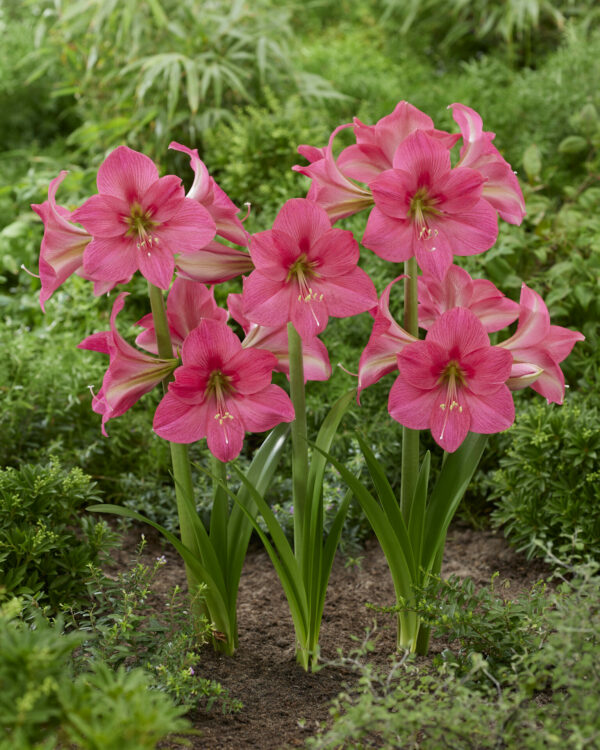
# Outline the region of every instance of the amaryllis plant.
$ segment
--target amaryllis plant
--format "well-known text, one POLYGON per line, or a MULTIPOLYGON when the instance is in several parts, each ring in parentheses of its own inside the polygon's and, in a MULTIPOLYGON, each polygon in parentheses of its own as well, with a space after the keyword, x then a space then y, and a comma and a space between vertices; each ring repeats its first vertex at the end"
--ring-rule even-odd
POLYGON ((237 594, 244 557, 253 527, 263 541, 283 585, 295 627, 297 660, 306 669, 317 665, 320 626, 330 572, 350 499, 354 494, 369 519, 387 557, 400 607, 398 646, 426 652, 428 635, 413 611, 412 600, 428 574, 440 571, 446 531, 483 452, 487 435, 510 427, 515 417, 512 391, 530 386, 552 402, 562 403, 565 386, 560 364, 582 334, 551 325, 542 297, 523 284, 520 302, 509 300, 489 281, 474 279, 455 263, 455 257, 483 253, 496 242, 499 218, 518 225, 526 212, 518 181, 474 110, 458 103, 451 106, 459 134, 436 129, 428 116, 403 101, 373 127, 357 121, 336 128, 325 147, 299 146, 309 165, 295 168, 312 180, 307 197, 286 201, 270 229, 249 235, 235 205, 213 179, 195 150, 174 142, 170 147, 188 155, 195 179, 186 194, 178 175, 161 176, 149 157, 123 146, 110 153, 97 172, 98 191, 73 212, 55 202, 65 171, 50 183, 47 202, 33 207, 45 224, 39 263, 42 307, 73 272, 91 281, 98 296, 126 284, 139 272, 148 281, 150 312, 139 320, 135 347, 118 332, 116 318, 126 304, 126 291, 115 294, 109 330, 92 333, 78 345, 109 357, 101 388, 92 394, 92 407, 101 417, 102 431, 157 386, 164 392, 153 418, 154 431, 170 443, 180 538, 131 510, 105 504, 91 509, 145 519, 165 535, 183 557, 191 591, 203 584, 205 593, 199 612, 212 622, 216 646, 231 654, 237 646, 237 594), (346 408, 363 390, 392 372, 396 376, 389 393, 389 415, 403 427, 400 500, 363 437, 358 436, 375 493, 329 453, 346 408), (305 388, 310 380, 326 380, 333 374, 324 338, 330 317, 373 316, 373 330, 358 363, 358 384, 332 406, 313 442, 307 432, 305 388), (290 544, 264 497, 291 430, 294 537, 290 544), (360 211, 368 211, 362 245, 388 261, 404 263, 380 294, 359 264, 360 246, 351 232, 332 224, 360 211), (213 478, 213 503, 209 528, 205 528, 196 511, 187 445, 206 440, 208 463, 199 467, 213 478), (331 460, 350 487, 326 536, 323 527, 323 478, 327 460, 331 460), (227 485, 227 465, 241 453, 246 433, 270 431, 245 475, 232 465, 242 484, 236 495, 227 485), (429 452, 421 460, 419 432, 427 429, 445 454, 437 484, 429 491, 429 452), (216 304, 212 286, 244 275, 239 293, 229 294, 227 311, 216 304), (390 296, 401 279, 404 286, 404 320, 398 323, 390 312, 390 296), (336 135, 351 127, 356 142, 336 154, 336 135), (516 322, 515 331, 493 344, 488 335, 516 322), (288 375, 289 392, 271 381, 274 370, 288 375), (230 316, 243 328, 242 340, 229 325, 230 316))
POLYGON ((514 172, 492 143, 495 134, 483 131, 481 117, 463 104, 450 105, 461 134, 436 130, 428 116, 402 101, 393 112, 371 127, 358 121, 335 130, 326 149, 302 146, 298 151, 312 163, 295 168, 312 179, 309 196, 326 210, 333 221, 370 208, 362 243, 384 259, 404 262, 404 320, 401 326, 389 312, 390 293, 398 277, 387 285, 374 312, 373 331, 359 361, 358 393, 389 373, 397 373, 388 398, 389 415, 403 426, 401 487, 399 502, 380 464, 362 437, 357 436, 375 489, 375 495, 339 462, 332 458, 368 517, 389 563, 399 605, 398 647, 424 653, 428 647, 429 632, 421 626, 413 611, 414 596, 429 574, 440 572, 447 529, 480 459, 488 435, 509 428, 516 417, 512 391, 530 386, 554 403, 563 403, 565 383, 559 364, 583 335, 551 324, 542 298, 524 284, 519 304, 508 299, 489 281, 474 278, 454 263, 454 256, 476 255, 488 249, 497 240, 497 217, 518 225, 525 214, 524 199, 514 172), (445 453, 441 471, 434 488, 428 492, 430 453, 420 460, 419 431, 427 429, 445 453), (339 129, 352 127, 357 142, 334 155, 333 140, 339 129), (488 335, 518 320, 516 333, 493 346, 488 335), (450 152, 460 139, 460 153, 453 167, 450 152))

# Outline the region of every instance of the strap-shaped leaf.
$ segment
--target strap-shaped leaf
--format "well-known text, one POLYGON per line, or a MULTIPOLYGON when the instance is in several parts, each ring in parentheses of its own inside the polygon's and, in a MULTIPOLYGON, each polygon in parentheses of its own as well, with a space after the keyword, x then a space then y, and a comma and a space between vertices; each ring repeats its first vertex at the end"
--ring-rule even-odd
POLYGON ((422 564, 421 558, 427 505, 427 493, 430 469, 430 451, 427 451, 420 468, 419 475, 416 486, 414 496, 411 503, 411 512, 408 525, 408 530, 409 536, 412 541, 415 559, 418 567, 422 564))
POLYGON ((348 509, 353 493, 350 488, 346 493, 337 511, 333 521, 323 549, 319 593, 319 597, 316 608, 316 612, 320 620, 322 616, 326 595, 327 588, 336 551, 338 546, 348 509))
POLYGON ((432 492, 426 514, 422 558, 423 568, 428 571, 433 565, 438 548, 445 538, 447 530, 452 519, 478 465, 487 441, 487 436, 474 433, 469 433, 460 447, 453 454, 447 454, 441 471, 435 486, 432 492))
POLYGON ((219 561, 226 582, 228 579, 228 565, 229 561, 228 550, 228 531, 229 509, 228 497, 223 487, 226 482, 226 464, 221 461, 211 454, 211 466, 214 475, 219 477, 221 481, 213 481, 213 499, 210 520, 210 540, 219 561))
POLYGON ((345 467, 329 454, 325 454, 329 460, 337 469, 363 509, 378 539, 387 560, 393 580, 397 596, 408 597, 412 596, 413 584, 416 580, 417 571, 408 534, 402 521, 401 541, 392 528, 389 520, 377 501, 358 479, 345 467))

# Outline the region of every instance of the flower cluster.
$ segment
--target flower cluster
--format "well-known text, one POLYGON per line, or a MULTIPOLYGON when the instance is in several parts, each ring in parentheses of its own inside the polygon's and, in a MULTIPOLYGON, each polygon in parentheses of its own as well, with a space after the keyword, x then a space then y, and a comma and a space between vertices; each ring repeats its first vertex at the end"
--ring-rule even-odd
POLYGON ((547 308, 538 294, 524 285, 519 303, 509 300, 489 281, 474 279, 454 263, 454 257, 481 253, 495 244, 499 217, 516 225, 524 218, 524 200, 515 174, 493 144, 494 133, 484 132, 480 115, 460 103, 450 106, 460 134, 436 130, 430 117, 406 102, 400 102, 392 113, 370 127, 357 120, 334 130, 326 147, 299 146, 309 165, 294 167, 312 180, 307 197, 287 201, 270 229, 249 236, 238 216, 238 209, 209 174, 197 151, 173 142, 170 147, 188 155, 195 179, 187 195, 178 176, 162 176, 151 159, 122 145, 111 153, 97 171, 98 192, 73 211, 56 204, 56 193, 66 171, 51 182, 46 202, 33 207, 45 224, 39 264, 42 308, 56 289, 74 272, 93 282, 96 295, 128 282, 138 270, 155 289, 169 290, 166 306, 169 345, 162 348, 152 313, 139 320, 138 350, 118 334, 115 321, 127 295, 117 295, 109 331, 88 336, 79 346, 109 354, 109 364, 101 389, 93 397, 92 408, 106 420, 120 415, 161 381, 169 385, 154 418, 154 430, 165 439, 186 444, 206 436, 210 450, 224 462, 239 455, 245 431, 262 431, 295 417, 286 391, 271 383, 272 371, 289 372, 287 326, 290 322, 302 338, 305 379, 326 380, 332 372, 326 348, 319 338, 331 317, 346 317, 369 311, 374 317, 373 331, 359 362, 358 393, 392 371, 398 374, 389 396, 389 415, 411 429, 431 429, 434 438, 446 451, 455 451, 469 431, 487 434, 507 428, 515 419, 511 391, 530 385, 550 401, 562 403, 565 385, 559 364, 583 335, 550 324, 547 308), (360 248, 352 232, 332 226, 339 219, 369 209, 362 243, 381 257, 394 263, 415 258, 423 274, 418 277, 418 323, 427 335, 421 340, 394 321, 388 306, 393 280, 378 299, 372 280, 358 265, 360 248), (220 283, 244 274, 243 293, 228 295, 228 310, 217 307, 210 284, 220 283), (356 142, 334 155, 334 142, 338 131, 352 127, 356 142), (518 320, 515 334, 493 346, 488 335, 518 320), (243 342, 227 325, 230 314, 245 332, 243 342), (454 167, 450 152, 460 141, 460 151, 454 167))

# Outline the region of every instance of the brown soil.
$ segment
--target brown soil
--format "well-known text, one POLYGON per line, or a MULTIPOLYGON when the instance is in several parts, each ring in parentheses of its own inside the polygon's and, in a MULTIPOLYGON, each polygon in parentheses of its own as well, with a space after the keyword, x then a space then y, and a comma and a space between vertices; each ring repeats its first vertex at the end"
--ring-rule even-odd
MULTIPOLYGON (((319 724, 327 719, 330 701, 338 694, 344 683, 352 682, 355 677, 345 668, 331 664, 315 674, 306 673, 295 663, 293 626, 284 594, 266 552, 257 547, 249 550, 242 576, 239 597, 239 649, 233 658, 205 650, 197 673, 216 680, 229 690, 230 696, 244 702, 240 713, 224 715, 216 708, 209 712, 195 709, 189 717, 202 736, 190 738, 193 750, 241 750, 245 748, 272 750, 302 746, 306 737, 313 734, 319 724)), ((371 660, 384 663, 395 648, 395 619, 390 615, 378 614, 364 605, 368 602, 381 606, 394 605, 393 588, 385 560, 376 541, 370 540, 354 565, 337 558, 334 565, 326 602, 321 633, 321 656, 325 662, 334 662, 340 649, 347 653, 363 638, 367 629, 377 627, 377 644, 371 660)), ((449 531, 442 575, 470 576, 476 584, 488 584, 494 571, 510 582, 509 595, 515 595, 549 573, 542 563, 529 561, 509 548, 500 534, 457 526, 449 531)), ((164 596, 176 584, 185 585, 185 573, 178 557, 171 549, 162 547, 158 538, 145 531, 149 543, 142 558, 149 562, 157 555, 164 554, 169 563, 162 569, 157 596, 164 596)), ((129 542, 117 556, 118 563, 126 564, 139 538, 139 530, 129 535, 129 542)), ((432 640, 430 652, 435 655, 445 644, 432 640)))

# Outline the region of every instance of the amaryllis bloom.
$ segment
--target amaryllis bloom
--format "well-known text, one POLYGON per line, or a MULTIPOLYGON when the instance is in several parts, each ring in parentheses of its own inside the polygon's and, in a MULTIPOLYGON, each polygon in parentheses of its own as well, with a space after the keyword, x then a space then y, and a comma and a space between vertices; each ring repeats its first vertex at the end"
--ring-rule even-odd
POLYGON ((278 327, 290 321, 304 340, 311 339, 326 327, 329 316, 346 317, 371 309, 377 304, 376 290, 368 275, 358 267, 359 247, 351 232, 332 227, 324 209, 307 199, 293 199, 286 202, 275 219, 273 229, 252 235, 250 251, 255 268, 246 281, 243 292, 244 315, 257 324, 278 327))
POLYGON ((32 204, 31 208, 39 215, 44 224, 44 235, 42 241, 39 262, 39 271, 42 287, 40 294, 40 304, 43 311, 45 303, 62 283, 82 266, 84 250, 93 238, 86 231, 71 222, 73 214, 67 209, 56 204, 55 196, 58 188, 68 173, 63 169, 58 177, 51 181, 48 190, 48 200, 40 204, 32 204))
POLYGON ((502 294, 491 281, 480 279, 472 279, 468 273, 459 266, 451 265, 440 282, 435 276, 425 274, 418 277, 419 325, 423 328, 428 329, 442 313, 455 307, 464 307, 469 309, 479 318, 487 332, 497 331, 509 325, 519 316, 519 305, 502 294))
POLYGON ((448 149, 452 148, 461 136, 436 129, 430 117, 406 101, 401 101, 396 106, 393 112, 382 118, 374 125, 366 125, 354 117, 353 128, 357 143, 342 150, 337 161, 338 168, 347 176, 360 182, 369 183, 380 173, 393 167, 393 159, 398 146, 412 133, 419 130, 436 139, 448 149))
POLYGON ((459 103, 450 105, 454 119, 460 127, 463 139, 458 166, 476 169, 485 179, 483 187, 483 196, 498 212, 501 218, 510 223, 519 225, 526 213, 524 200, 518 180, 510 165, 501 155, 492 142, 496 135, 491 132, 484 132, 480 115, 472 109, 459 103))
POLYGON ((389 283, 381 296, 374 317, 374 323, 370 338, 360 358, 358 374, 358 385, 357 400, 359 401, 362 390, 378 381, 385 375, 398 369, 398 355, 405 346, 418 340, 398 324, 390 313, 389 306, 390 293, 394 284, 405 277, 401 276, 389 283))
POLYGON ((317 202, 327 213, 332 222, 347 217, 373 205, 373 198, 370 191, 358 185, 341 170, 333 154, 333 142, 335 137, 340 130, 350 127, 350 123, 338 127, 332 132, 327 147, 321 148, 304 145, 298 147, 298 152, 311 163, 307 166, 296 165, 292 169, 311 178, 312 182, 307 195, 307 199, 317 202))
POLYGON ((510 375, 512 362, 508 351, 492 345, 482 324, 470 310, 463 308, 454 308, 441 316, 429 330, 424 341, 418 341, 406 346, 398 357, 399 375, 390 391, 388 407, 391 416, 403 425, 416 430, 429 428, 435 441, 446 451, 453 452, 459 447, 469 432, 488 434, 506 430, 514 421, 515 411, 511 392, 505 384, 510 375))
POLYGON ((224 282, 254 270, 254 265, 249 253, 236 248, 230 247, 215 241, 211 241, 204 247, 196 251, 179 255, 176 259, 176 267, 179 276, 190 280, 208 284, 215 284, 224 282))
POLYGON ((407 137, 395 152, 392 169, 383 172, 369 184, 376 202, 368 220, 362 243, 384 259, 396 262, 407 260, 415 255, 422 270, 441 279, 452 262, 453 254, 468 255, 480 253, 490 248, 497 238, 498 230, 496 212, 482 196, 484 178, 475 170, 462 167, 451 168, 449 150, 438 140, 419 130, 407 137))
POLYGON ((248 234, 244 228, 241 221, 237 216, 239 210, 223 190, 209 174, 205 165, 199 157, 197 149, 191 149, 176 142, 171 142, 169 148, 186 153, 190 158, 191 164, 195 177, 192 185, 186 196, 197 201, 205 207, 212 217, 216 226, 216 231, 218 235, 238 245, 247 246, 248 242, 248 234))
POLYGON ((97 395, 93 395, 92 407, 95 412, 102 415, 102 432, 106 436, 105 423, 110 419, 122 415, 146 393, 151 390, 166 377, 171 374, 177 365, 177 359, 159 359, 140 352, 125 341, 116 328, 116 317, 123 307, 127 293, 121 293, 117 297, 113 305, 110 321, 110 331, 93 334, 82 341, 77 348, 101 352, 110 356, 109 366, 104 376, 102 386, 97 395))
MULTIPOLYGON (((277 360, 277 365, 274 369, 289 376, 289 352, 287 324, 276 327, 257 325, 248 320, 243 313, 243 302, 241 294, 228 294, 227 303, 230 314, 242 327, 246 335, 242 343, 242 347, 254 347, 267 350, 273 353, 277 360)), ((328 380, 332 372, 327 349, 323 343, 317 336, 309 340, 302 341, 304 381, 323 381, 328 380)))
POLYGON ((156 434, 174 443, 191 443, 207 437, 209 450, 221 461, 231 461, 241 452, 245 431, 263 432, 282 422, 291 422, 294 417, 294 410, 288 395, 279 387, 271 383, 272 372, 276 364, 275 356, 267 351, 251 348, 243 348, 237 336, 223 323, 212 320, 204 320, 188 336, 183 345, 182 355, 183 365, 175 370, 175 381, 171 383, 155 414, 153 426, 156 434))
MULTIPOLYGON (((209 319, 226 322, 228 315, 227 311, 219 307, 215 302, 213 288, 209 289, 203 284, 176 278, 167 298, 166 311, 170 335, 173 346, 173 356, 177 357, 183 343, 188 334, 204 319, 209 319)), ((153 316, 151 312, 135 324, 146 329, 136 337, 136 344, 142 348, 158 355, 158 349, 153 316)))
POLYGON ((130 279, 137 269, 151 283, 166 290, 171 282, 175 266, 174 254, 191 252, 204 246, 215 236, 215 223, 206 209, 195 201, 186 197, 179 177, 172 175, 159 178, 157 168, 150 158, 124 146, 114 149, 100 167, 97 176, 98 194, 88 199, 72 216, 94 237, 83 254, 83 271, 93 278, 117 282, 130 279))
POLYGON ((584 340, 583 334, 560 326, 551 325, 548 310, 540 295, 523 284, 521 292, 519 319, 516 334, 498 345, 511 353, 513 360, 513 366, 509 386, 514 390, 530 386, 547 399, 548 403, 563 404, 565 389, 564 375, 559 365, 570 353, 575 343, 584 340))

